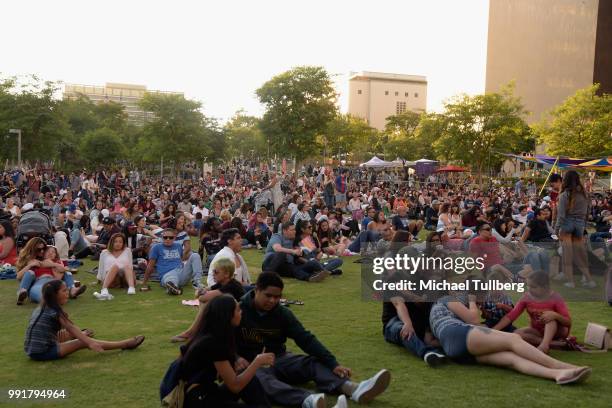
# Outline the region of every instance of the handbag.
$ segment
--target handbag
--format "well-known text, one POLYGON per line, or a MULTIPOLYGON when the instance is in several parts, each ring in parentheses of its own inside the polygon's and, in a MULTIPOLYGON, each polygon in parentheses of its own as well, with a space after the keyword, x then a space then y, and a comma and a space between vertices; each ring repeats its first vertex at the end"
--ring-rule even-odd
POLYGON ((584 343, 597 349, 597 350, 606 351, 609 349, 612 349, 612 336, 610 332, 610 329, 605 326, 599 324, 588 322, 585 334, 585 339, 584 343))

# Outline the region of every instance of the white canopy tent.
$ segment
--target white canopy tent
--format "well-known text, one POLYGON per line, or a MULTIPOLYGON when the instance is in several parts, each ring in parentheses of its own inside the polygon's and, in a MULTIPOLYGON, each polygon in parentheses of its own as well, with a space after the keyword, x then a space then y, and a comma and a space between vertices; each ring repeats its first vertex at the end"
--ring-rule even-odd
POLYGON ((360 167, 373 168, 378 169, 385 168, 389 168, 396 167, 396 165, 392 162, 385 161, 381 159, 376 156, 374 156, 368 161, 364 163, 360 164, 360 167))
POLYGON ((412 161, 408 161, 398 157, 392 162, 396 167, 402 167, 406 166, 407 167, 412 167, 416 166, 416 162, 412 161))

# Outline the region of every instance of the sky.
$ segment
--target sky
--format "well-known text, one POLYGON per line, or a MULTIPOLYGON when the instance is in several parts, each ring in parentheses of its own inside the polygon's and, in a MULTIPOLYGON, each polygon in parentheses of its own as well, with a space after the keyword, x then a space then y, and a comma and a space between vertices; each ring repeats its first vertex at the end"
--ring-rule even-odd
POLYGON ((134 0, 42 1, 21 0, 0 3, 1 25, 0 76, 35 74, 46 80, 59 80, 67 83, 102 85, 106 82, 142 84, 151 89, 185 92, 185 97, 202 101, 204 113, 223 122, 241 108, 251 115, 262 115, 263 111, 254 91, 273 76, 299 65, 322 65, 335 78, 341 112, 346 112, 349 73, 357 71, 373 71, 427 76, 428 83, 427 110, 440 111, 444 100, 460 93, 475 94, 484 92, 486 61, 488 0, 388 0, 364 1, 325 0, 293 1, 289 0, 147 1, 134 0))

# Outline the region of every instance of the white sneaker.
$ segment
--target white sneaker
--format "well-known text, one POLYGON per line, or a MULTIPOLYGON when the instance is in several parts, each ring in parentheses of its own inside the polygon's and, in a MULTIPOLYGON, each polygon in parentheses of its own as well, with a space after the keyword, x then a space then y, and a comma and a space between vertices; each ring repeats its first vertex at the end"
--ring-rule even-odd
POLYGON ((105 296, 109 295, 108 288, 102 288, 100 294, 105 296))
POLYGON ((360 382, 357 388, 353 393, 351 397, 352 400, 360 404, 364 404, 369 402, 377 396, 384 392, 390 383, 391 375, 389 371, 385 369, 382 369, 375 375, 369 379, 360 382))
POLYGON ((112 300, 114 296, 107 292, 106 294, 101 293, 97 292, 94 292, 93 295, 96 299, 101 300, 112 300))
POLYGON ((325 394, 321 393, 317 394, 312 394, 307 397, 303 402, 302 404, 302 408, 326 408, 326 403, 325 394))
POLYGON ((591 289, 597 287, 597 286, 596 282, 592 280, 588 281, 587 282, 586 280, 582 282, 582 286, 586 288, 590 288, 591 289))
POLYGON ((337 400, 337 402, 335 406, 332 408, 348 408, 348 405, 347 400, 345 395, 340 395, 337 400))
POLYGON ((135 288, 133 287, 129 287, 127 291, 127 292, 128 295, 132 295, 136 294, 135 288))

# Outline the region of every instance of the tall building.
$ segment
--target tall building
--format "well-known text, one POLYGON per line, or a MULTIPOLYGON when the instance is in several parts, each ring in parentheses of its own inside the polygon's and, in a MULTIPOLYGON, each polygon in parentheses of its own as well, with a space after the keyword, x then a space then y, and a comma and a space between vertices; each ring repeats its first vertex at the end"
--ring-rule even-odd
POLYGON ((84 85, 72 84, 65 84, 65 88, 63 96, 66 99, 75 99, 82 95, 87 97, 95 103, 102 103, 111 101, 123 105, 128 116, 128 122, 137 125, 141 125, 154 116, 151 112, 147 112, 141 109, 138 104, 145 93, 156 93, 182 95, 184 93, 153 90, 147 90, 146 86, 140 85, 113 83, 106 83, 105 86, 84 85))
POLYGON ((600 93, 612 93, 612 0, 490 0, 486 76, 486 92, 497 92, 502 85, 514 80, 516 85, 515 94, 521 97, 526 109, 533 113, 527 118, 530 123, 539 121, 544 113, 550 110, 580 89, 595 83, 601 83, 600 93))
POLYGON ((384 129, 387 117, 410 110, 416 112, 424 112, 426 108, 427 88, 427 81, 425 76, 370 72, 352 73, 349 79, 349 102, 348 113, 366 120, 369 125, 380 130, 384 129))

